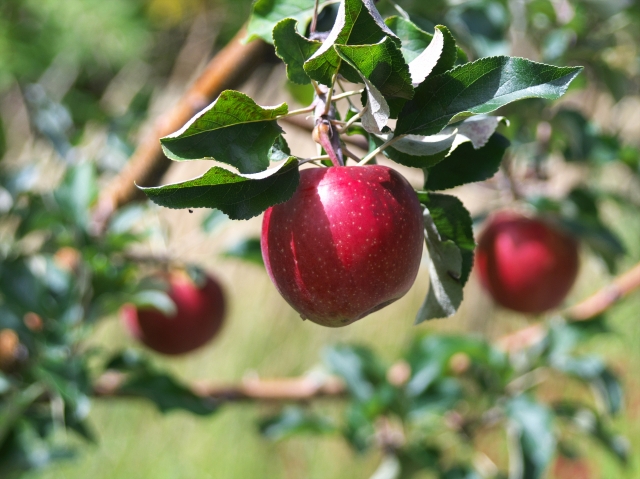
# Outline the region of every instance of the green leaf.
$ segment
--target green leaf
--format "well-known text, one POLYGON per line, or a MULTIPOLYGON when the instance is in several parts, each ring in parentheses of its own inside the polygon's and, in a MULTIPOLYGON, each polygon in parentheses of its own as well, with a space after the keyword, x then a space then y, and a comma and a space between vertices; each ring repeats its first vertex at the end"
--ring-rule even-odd
POLYGON ((221 255, 228 258, 235 258, 260 266, 264 266, 264 262, 262 256, 260 238, 246 238, 239 241, 231 247, 225 250, 221 255))
POLYGON ((90 207, 96 198, 98 191, 96 180, 95 166, 89 162, 84 162, 68 169, 61 184, 54 192, 54 196, 61 210, 78 226, 84 228, 88 227, 90 219, 90 207))
POLYGON ((589 407, 581 404, 570 402, 564 402, 554 405, 554 409, 558 417, 569 420, 580 430, 589 434, 614 455, 623 464, 627 464, 629 451, 629 445, 627 439, 620 435, 613 434, 604 422, 603 419, 596 411, 589 407))
POLYGON ((259 423, 260 433, 270 439, 277 440, 300 434, 325 434, 335 432, 336 429, 328 419, 296 406, 289 406, 278 414, 264 419, 259 423))
POLYGON ((153 402, 158 409, 163 413, 177 409, 182 409, 197 415, 208 415, 214 413, 217 409, 217 404, 210 399, 198 396, 189 389, 176 382, 170 375, 149 370, 141 371, 133 375, 120 387, 119 392, 124 395, 130 395, 145 398, 153 402))
POLYGON ((476 150, 471 142, 467 142, 458 147, 452 154, 434 166, 425 170, 426 179, 425 184, 425 190, 442 190, 468 183, 485 180, 493 176, 498 170, 504 154, 510 143, 506 138, 495 132, 485 146, 476 150))
POLYGON ((299 34, 296 28, 298 22, 294 19, 288 18, 278 23, 273 30, 273 39, 276 55, 283 60, 286 66, 287 77, 291 81, 298 84, 310 84, 310 79, 304 70, 303 65, 321 46, 323 42, 310 40, 299 34))
POLYGON ((462 256, 460 250, 453 241, 444 239, 440 235, 428 208, 425 208, 423 215, 425 230, 425 240, 429 256, 428 266, 430 281, 428 293, 425 300, 417 314, 415 323, 419 324, 427 320, 452 316, 457 310, 461 303, 463 296, 461 279, 462 275, 462 256))
POLYGON ((285 136, 280 135, 275 141, 269 151, 269 160, 275 162, 286 160, 291 156, 290 148, 284 137, 285 136))
POLYGON ((372 398, 375 393, 376 385, 385 380, 385 371, 379 363, 377 357, 368 349, 363 347, 343 345, 337 345, 326 349, 323 354, 324 360, 331 371, 341 377, 345 382, 347 387, 356 399, 360 401, 366 401, 372 398))
POLYGON ((556 440, 553 430, 553 414, 551 410, 529 397, 522 395, 509 400, 506 406, 506 412, 513 425, 517 428, 523 460, 523 465, 522 479, 539 479, 543 477, 544 472, 554 455, 556 447, 556 440))
MULTIPOLYGON (((497 128, 500 122, 505 120, 504 117, 488 116, 480 115, 469 118, 458 124, 445 128, 441 133, 427 136, 409 135, 403 136, 384 150, 384 154, 391 159, 405 166, 420 168, 430 168, 452 154, 462 144, 470 142, 475 150, 484 147, 497 128)), ((374 136, 373 141, 379 146, 392 137, 392 134, 374 136)))
POLYGON ((448 29, 444 26, 438 24, 435 28, 433 38, 428 47, 417 57, 409 64, 409 68, 412 83, 415 87, 420 84, 430 75, 437 75, 445 72, 453 67, 457 58, 457 50, 455 40, 448 29))
POLYGON ((247 42, 259 38, 269 43, 273 42, 272 32, 277 24, 286 18, 291 18, 301 22, 305 26, 309 22, 313 15, 314 7, 314 0, 258 0, 254 3, 247 29, 247 42))
POLYGON ((210 158, 234 166, 242 173, 255 173, 265 170, 269 165, 269 151, 276 140, 282 133, 282 129, 278 126, 276 118, 287 113, 288 107, 286 103, 273 107, 261 107, 245 94, 231 90, 226 90, 210 105, 195 116, 181 130, 161 139, 163 150, 168 157, 177 161, 210 158))
POLYGON ((340 5, 335 23, 329 35, 323 43, 320 49, 304 64, 304 68, 309 77, 325 85, 331 85, 332 78, 339 70, 348 80, 356 83, 360 81, 359 76, 350 68, 341 65, 341 60, 333 45, 370 45, 380 42, 386 35, 400 43, 396 36, 385 24, 375 6, 373 0, 343 0, 340 5))
POLYGON ((430 76, 416 88, 414 98, 406 103, 398 118, 396 134, 413 134, 428 135, 437 133, 450 122, 475 114, 489 113, 511 102, 526 98, 535 98, 556 99, 563 95, 571 82, 580 71, 582 67, 555 67, 534 62, 521 58, 499 56, 486 58, 462 65, 440 75, 430 76))
POLYGON ((166 292, 157 290, 144 290, 136 293, 128 298, 128 301, 140 308, 144 308, 155 309, 168 316, 172 316, 176 314, 176 306, 173 300, 168 295, 166 292))
MULTIPOLYGON (((408 19, 398 16, 392 16, 385 19, 385 23, 396 35, 402 42, 401 50, 406 61, 409 64, 417 58, 428 46, 432 40, 433 35, 424 31, 408 19)), ((456 44, 456 58, 458 62, 466 62, 467 56, 456 44)), ((443 71, 431 72, 435 74, 443 73, 443 71)), ((450 58, 450 52, 443 57, 450 58)))
POLYGON ((367 104, 368 108, 361 121, 367 131, 379 133, 386 124, 391 112, 387 100, 392 98, 401 99, 410 99, 414 94, 408 67, 404 60, 402 55, 395 42, 389 37, 385 37, 382 41, 374 45, 349 46, 339 45, 334 46, 340 57, 358 72, 367 89, 367 104))
POLYGON ((408 65, 417 58, 428 46, 432 42, 433 35, 426 32, 409 20, 399 16, 392 16, 385 19, 385 23, 401 41, 401 51, 408 65))
POLYGON ((228 215, 232 219, 248 219, 261 213, 271 206, 288 200, 296 190, 299 181, 298 160, 294 157, 290 157, 288 161, 282 162, 272 169, 260 173, 247 175, 240 175, 219 167, 214 167, 200 177, 183 182, 156 187, 141 188, 149 198, 158 205, 176 209, 183 208, 216 208, 228 215))
POLYGON ((454 196, 438 194, 430 194, 425 205, 428 209, 440 236, 443 241, 452 241, 459 248, 462 258, 462 265, 460 281, 464 287, 469 277, 473 264, 475 242, 473 234, 473 223, 470 214, 459 199, 454 196))

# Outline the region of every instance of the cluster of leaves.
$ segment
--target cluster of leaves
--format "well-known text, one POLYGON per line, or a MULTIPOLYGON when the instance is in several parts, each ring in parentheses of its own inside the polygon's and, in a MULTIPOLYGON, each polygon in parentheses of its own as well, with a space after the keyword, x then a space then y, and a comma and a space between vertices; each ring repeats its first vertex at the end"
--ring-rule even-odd
POLYGON ((347 385, 347 401, 341 418, 323 413, 321 407, 288 407, 261 422, 261 433, 272 439, 282 439, 301 434, 339 434, 354 449, 360 452, 376 447, 384 450, 383 461, 373 477, 388 479, 410 478, 420 472, 428 471, 440 478, 507 477, 506 464, 492 464, 485 459, 497 451, 478 449, 479 439, 488 434, 495 438, 496 427, 506 431, 506 445, 510 450, 508 470, 520 472, 509 476, 533 479, 544 477, 550 463, 559 454, 579 455, 580 436, 588 436, 625 464, 627 460, 626 440, 610 431, 607 419, 620 411, 621 389, 617 379, 597 357, 577 354, 577 345, 595 333, 597 321, 589 326, 561 323, 553 324, 548 333, 526 349, 508 353, 482 340, 462 336, 428 335, 416 338, 400 360, 390 367, 369 349, 346 345, 335 346, 325 350, 324 359, 326 367, 347 385), (584 401, 584 393, 577 398, 552 393, 554 381, 574 381, 578 389, 593 388, 596 401, 584 401))
POLYGON ((104 236, 91 235, 90 208, 97 192, 96 172, 93 164, 86 162, 68 167, 59 186, 52 191, 37 192, 32 189, 33 179, 43 172, 35 165, 16 171, 2 171, 0 193, 2 203, 0 249, 0 476, 10 477, 22 470, 45 465, 52 459, 68 456, 70 452, 60 441, 58 432, 67 429, 90 441, 96 438, 86 422, 93 390, 92 381, 96 371, 91 361, 100 352, 87 346, 87 341, 97 321, 114 313, 125 302, 160 308, 172 306, 160 283, 140 279, 147 271, 141 265, 127 258, 127 248, 143 239, 135 227, 145 208, 138 206, 124 209, 113 217, 104 236))
POLYGON ((514 101, 527 98, 558 99, 580 71, 580 67, 557 67, 505 56, 488 57, 469 63, 447 27, 438 24, 431 35, 404 16, 391 16, 384 21, 372 0, 342 0, 336 8, 335 2, 319 2, 317 21, 314 1, 256 1, 248 27, 249 39, 260 38, 274 44, 276 53, 286 65, 290 82, 315 85, 316 100, 306 109, 290 112, 286 104, 264 108, 242 93, 227 90, 177 132, 160 140, 167 156, 175 161, 213 159, 234 168, 235 172, 217 165, 201 176, 185 182, 142 189, 157 204, 172 208, 217 208, 233 219, 246 219, 290 198, 298 185, 299 167, 306 160, 291 154, 277 120, 316 109, 316 125, 331 123, 331 139, 318 140, 334 164, 341 164, 343 156, 338 134, 360 133, 368 139, 371 150, 359 163, 368 163, 380 152, 401 165, 423 169, 425 177, 424 190, 419 196, 425 207, 425 239, 431 260, 429 270, 432 284, 416 322, 453 315, 462 301, 462 289, 471 272, 473 241, 470 215, 454 197, 428 193, 490 178, 497 171, 509 142, 496 131, 503 118, 485 115, 514 101), (341 86, 341 79, 364 84, 364 89, 342 93, 339 99, 361 94, 362 105, 359 109, 350 99, 345 121, 340 123, 338 109, 333 107, 334 94, 341 86), (330 31, 322 32, 314 30, 323 15, 330 31), (396 120, 394 131, 388 125, 389 120, 396 120))

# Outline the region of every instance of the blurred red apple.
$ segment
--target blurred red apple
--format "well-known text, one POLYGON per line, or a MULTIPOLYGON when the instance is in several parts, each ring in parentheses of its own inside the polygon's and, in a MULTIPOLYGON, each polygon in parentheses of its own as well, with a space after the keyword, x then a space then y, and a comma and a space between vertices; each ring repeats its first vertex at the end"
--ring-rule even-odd
POLYGON ((261 239, 262 254, 268 273, 279 292, 302 317, 324 326, 335 327, 347 325, 380 309, 400 298, 409 290, 418 272, 423 246, 422 208, 413 189, 402 175, 384 165, 317 168, 301 170, 299 187, 291 199, 267 210, 264 216, 261 239))
POLYGON ((540 313, 556 307, 563 301, 575 281, 579 267, 578 246, 576 240, 556 227, 540 219, 530 218, 514 212, 500 212, 490 218, 479 239, 476 255, 476 265, 479 277, 483 285, 497 303, 507 308, 524 313, 540 313))
POLYGON ((123 307, 121 312, 122 320, 131 335, 153 350, 168 355, 176 355, 189 352, 205 344, 217 334, 222 324, 226 309, 224 294, 218 282, 210 276, 204 276, 202 284, 198 286, 187 274, 171 273, 168 279, 168 296, 175 302, 176 310, 175 315, 169 316, 156 309, 138 308, 130 304, 123 307))

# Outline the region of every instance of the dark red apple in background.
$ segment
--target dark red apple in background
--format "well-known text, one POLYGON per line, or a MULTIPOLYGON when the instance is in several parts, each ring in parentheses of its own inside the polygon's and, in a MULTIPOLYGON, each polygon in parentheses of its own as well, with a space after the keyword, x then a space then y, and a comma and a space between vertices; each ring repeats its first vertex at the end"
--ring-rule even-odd
POLYGON ((217 334, 222 324, 226 309, 224 294, 218 282, 206 274, 200 287, 185 273, 171 273, 168 279, 168 295, 174 301, 176 308, 176 315, 168 316, 156 309, 139 309, 130 304, 123 307, 121 313, 122 319, 127 329, 134 337, 153 350, 168 355, 175 355, 189 352, 205 344, 217 334))
POLYGON ((347 325, 389 304, 403 296, 413 284, 418 271, 422 253, 423 235, 422 209, 413 189, 401 174, 385 166, 374 165, 370 166, 336 167, 307 169, 300 172, 300 184, 292 198, 267 210, 262 224, 261 246, 266 269, 277 289, 285 299, 302 317, 324 326, 335 327, 347 325))
POLYGON ((479 277, 483 285, 497 303, 507 308, 524 313, 540 313, 556 307, 563 301, 575 281, 579 266, 578 245, 575 239, 556 227, 540 219, 530 218, 514 212, 499 212, 490 218, 479 239, 476 255, 476 265, 479 277))

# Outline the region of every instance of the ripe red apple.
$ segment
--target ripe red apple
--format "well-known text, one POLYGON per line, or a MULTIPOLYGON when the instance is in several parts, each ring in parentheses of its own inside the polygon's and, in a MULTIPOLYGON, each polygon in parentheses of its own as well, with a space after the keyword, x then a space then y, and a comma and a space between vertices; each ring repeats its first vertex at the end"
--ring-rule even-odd
POLYGON ((203 278, 203 284, 199 286, 187 275, 182 273, 171 273, 168 278, 168 295, 175 303, 176 313, 171 317, 156 309, 139 309, 130 304, 122 307, 121 316, 126 328, 134 337, 153 350, 168 355, 176 355, 189 352, 205 344, 217 334, 222 324, 226 309, 224 295, 219 283, 208 275, 203 278))
POLYGON ((263 257, 268 273, 279 292, 302 317, 324 326, 335 327, 347 325, 397 300, 409 290, 417 274, 422 253, 423 235, 422 209, 414 191, 404 177, 394 170, 384 166, 366 166, 338 167, 308 169, 300 171, 300 184, 292 198, 286 202, 269 208, 265 213, 262 227, 261 244, 263 257))
POLYGON ((479 239, 476 255, 476 266, 482 284, 496 302, 507 308, 524 313, 539 313, 556 307, 562 302, 574 283, 579 268, 578 247, 576 240, 556 227, 540 219, 530 218, 514 212, 500 212, 491 217, 479 239))

